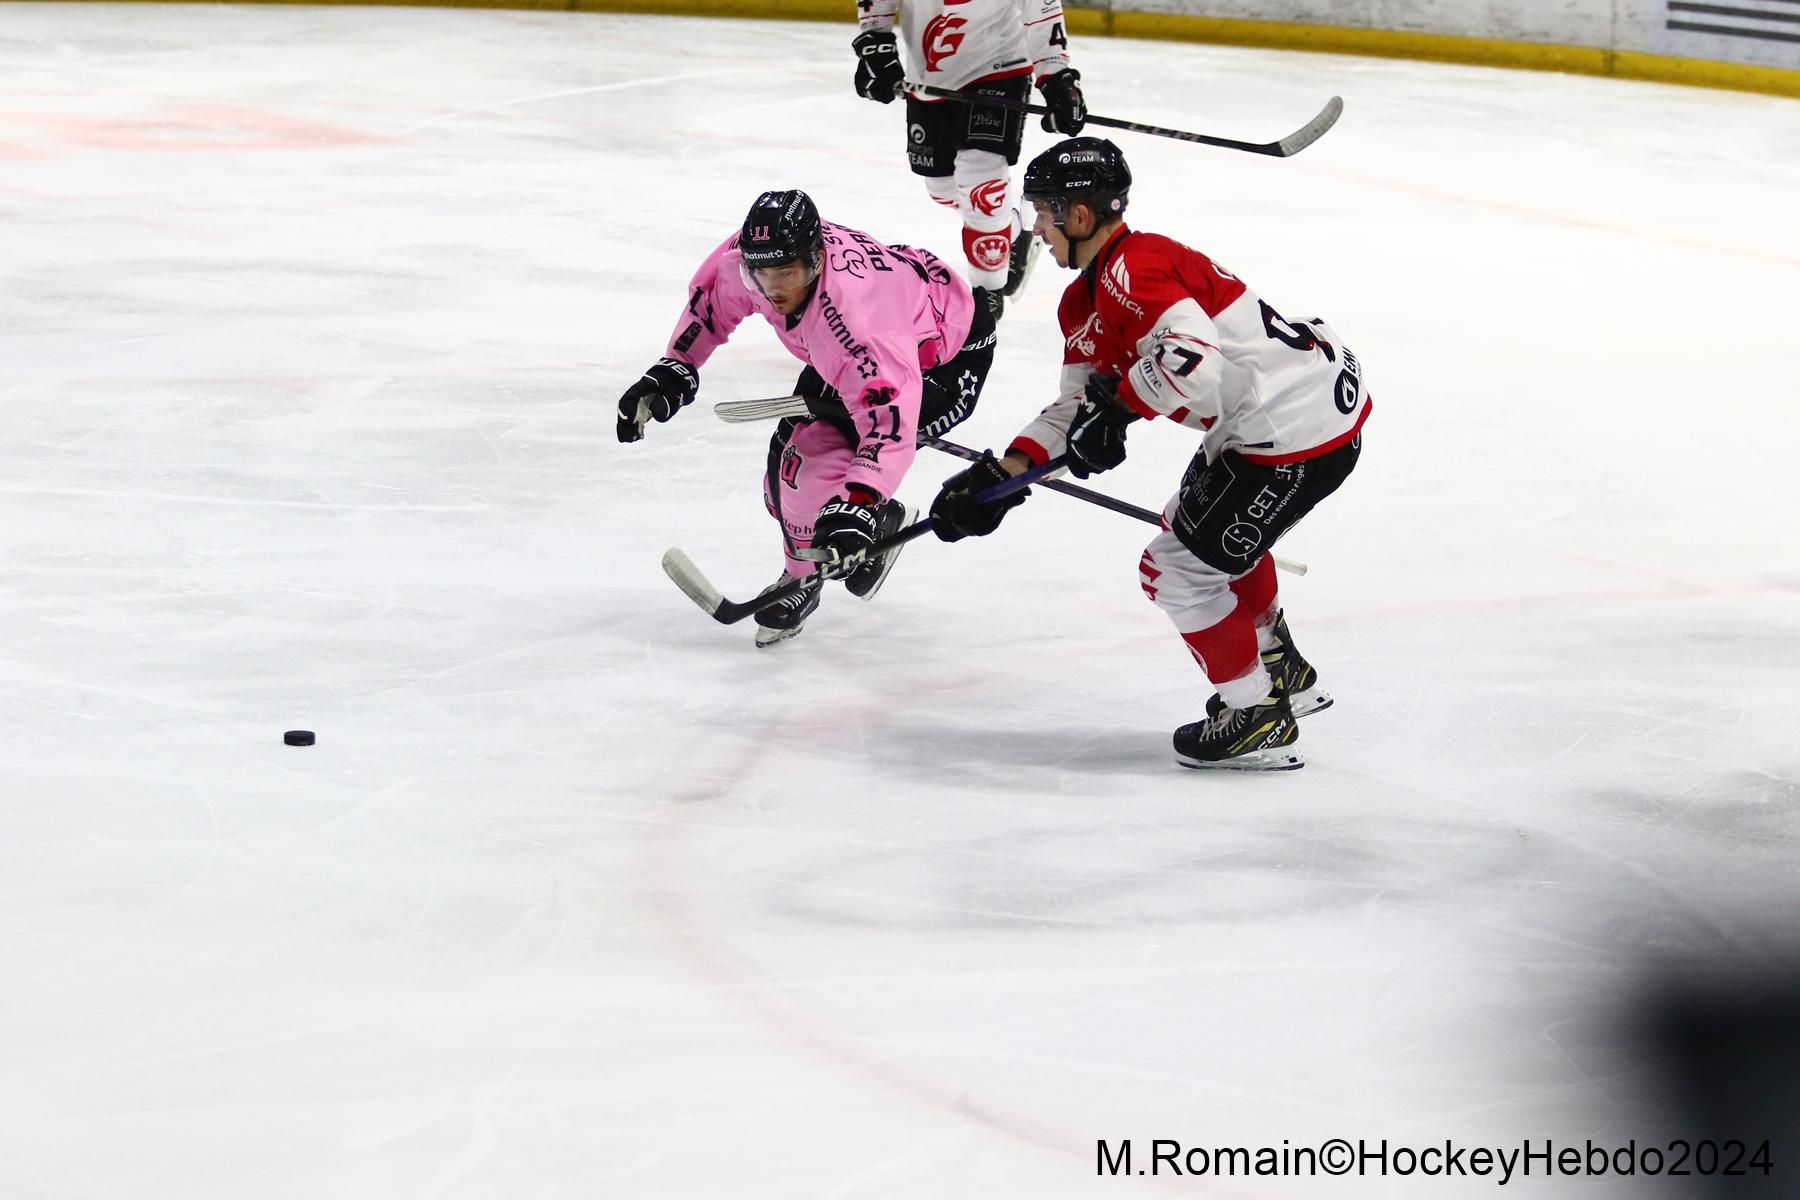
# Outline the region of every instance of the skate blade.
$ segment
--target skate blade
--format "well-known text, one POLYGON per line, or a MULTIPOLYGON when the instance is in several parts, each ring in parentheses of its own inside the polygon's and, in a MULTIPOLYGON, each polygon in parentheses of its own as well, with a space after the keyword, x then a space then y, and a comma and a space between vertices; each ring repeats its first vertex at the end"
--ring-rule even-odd
POLYGON ((1025 225, 1017 236, 1026 239, 1028 248, 1025 252, 1024 262, 1016 277, 1012 277, 1009 264, 1009 279, 1002 289, 1002 296, 1011 297, 1021 292, 1033 272, 1042 249, 1041 244, 1029 225, 1025 225))
POLYGON ((804 628, 803 624, 794 628, 784 629, 775 629, 763 627, 758 627, 755 639, 756 648, 767 648, 798 636, 804 628))
POLYGON ((1296 719, 1321 711, 1332 706, 1335 699, 1321 688, 1315 687, 1299 693, 1290 698, 1290 706, 1296 719))
POLYGON ((1191 758, 1176 752, 1177 765, 1198 770, 1277 771, 1297 770, 1305 766, 1305 759, 1298 752, 1283 750, 1260 751, 1216 761, 1191 758))

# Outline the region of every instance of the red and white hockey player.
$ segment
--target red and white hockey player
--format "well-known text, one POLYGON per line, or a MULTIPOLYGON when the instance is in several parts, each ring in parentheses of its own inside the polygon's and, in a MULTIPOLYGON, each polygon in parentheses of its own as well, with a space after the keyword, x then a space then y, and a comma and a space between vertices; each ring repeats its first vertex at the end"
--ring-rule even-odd
MULTIPOLYGON (((906 77, 900 62, 895 25, 904 39, 915 82, 976 97, 986 95, 1021 103, 1027 99, 1034 77, 1049 111, 1042 128, 1067 135, 1077 134, 1088 119, 1077 71, 1071 68, 1061 0, 874 0, 858 0, 860 32, 852 43, 858 59, 854 85, 861 96, 886 104, 906 77)), ((907 95, 906 100, 908 155, 912 172, 925 178, 932 200, 961 214, 969 280, 997 318, 1007 296, 1022 284, 1035 243, 1023 233, 1010 168, 1019 161, 1025 114, 990 105, 907 95)))
POLYGON ((1071 472, 1083 478, 1122 463, 1128 426, 1140 419, 1162 417, 1205 433, 1204 442, 1163 513, 1164 531, 1147 546, 1139 566, 1142 589, 1169 617, 1216 690, 1204 719, 1175 730, 1177 760, 1187 766, 1287 769, 1304 765, 1290 747, 1299 735, 1294 719, 1332 703, 1293 643, 1277 599, 1277 578, 1269 552, 1280 537, 1342 483, 1359 459, 1361 429, 1371 409, 1358 360, 1323 320, 1289 321, 1208 256, 1164 236, 1132 231, 1122 221, 1132 176, 1111 141, 1077 137, 1060 143, 1030 162, 1023 194, 1036 210, 1036 230, 1060 265, 1080 270, 1058 307, 1065 345, 1060 397, 1023 430, 1000 460, 991 455, 945 482, 931 510, 940 538, 991 533, 1022 494, 983 504, 972 498, 988 485, 1066 453, 1071 472))
MULTIPOLYGON (((927 250, 881 243, 863 232, 824 221, 804 191, 772 191, 759 196, 739 229, 712 251, 689 283, 687 305, 660 358, 618 400, 618 441, 640 441, 649 420, 668 421, 696 397, 700 369, 746 318, 760 314, 788 350, 807 365, 795 387, 807 400, 808 417, 783 419, 770 443, 764 485, 765 504, 782 528, 787 570, 766 592, 803 577, 811 581, 785 602, 757 613, 757 646, 769 646, 798 634, 821 600, 818 564, 795 553, 808 548, 827 549, 848 560, 908 523, 912 513, 893 496, 914 458, 919 435, 942 435, 973 412, 995 351, 994 325, 963 280, 927 250)), ((875 596, 902 546, 866 560, 843 579, 847 590, 863 599, 875 596)))

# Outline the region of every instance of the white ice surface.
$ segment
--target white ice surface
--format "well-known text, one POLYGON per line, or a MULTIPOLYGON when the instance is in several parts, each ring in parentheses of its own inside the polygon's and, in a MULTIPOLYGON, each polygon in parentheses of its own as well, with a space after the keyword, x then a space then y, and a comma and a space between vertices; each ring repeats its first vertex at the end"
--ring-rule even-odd
MULTIPOLYGON (((756 495, 766 429, 716 423, 710 401, 784 393, 796 368, 765 330, 748 328, 705 369, 701 404, 635 447, 613 441, 613 399, 662 348, 691 270, 764 187, 805 186, 831 218, 955 256, 957 230, 904 168, 901 113, 856 99, 844 27, 509 12, 0 4, 0 1197, 280 1200, 505 1197, 1688 1196, 1654 1182, 1094 1180, 1096 1137, 1278 1146, 1339 1135, 1416 1144, 1668 1135, 1623 1023, 1634 987, 1659 960, 1779 954, 1796 919, 1800 539, 1795 533, 1800 106, 1786 100, 1559 76, 1118 41, 1075 46, 1097 112, 1242 137, 1278 137, 1342 93, 1342 125, 1287 162, 1119 134, 1138 176, 1133 221, 1205 248, 1288 314, 1329 316, 1365 362, 1376 403, 1358 473, 1281 547, 1313 568, 1283 588, 1297 638, 1340 702, 1305 725, 1301 773, 1207 777, 1171 765, 1168 730, 1200 713, 1208 689, 1135 578, 1143 526, 1044 492, 984 542, 915 545, 873 606, 834 592, 801 639, 768 653, 695 611, 657 569, 673 543, 739 597, 774 577, 779 543, 756 495)), ((962 440, 999 445, 1051 395, 1059 272, 1048 262, 1008 318, 991 386, 962 440)), ((1194 445, 1181 430, 1140 428, 1106 490, 1159 505, 1194 445)), ((905 492, 923 502, 955 463, 925 454, 905 492)))

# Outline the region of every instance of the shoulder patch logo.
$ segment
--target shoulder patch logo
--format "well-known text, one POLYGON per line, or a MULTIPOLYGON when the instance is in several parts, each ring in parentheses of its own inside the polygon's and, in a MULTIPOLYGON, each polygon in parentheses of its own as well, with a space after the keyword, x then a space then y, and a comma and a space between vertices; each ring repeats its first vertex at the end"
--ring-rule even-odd
POLYGON ((1131 288, 1131 280, 1122 254, 1114 260, 1107 274, 1121 292, 1129 292, 1131 288))
POLYGON ((1131 279, 1122 254, 1114 259, 1101 277, 1104 290, 1113 297, 1122 308, 1128 312, 1140 317, 1144 315, 1143 307, 1130 296, 1131 279))

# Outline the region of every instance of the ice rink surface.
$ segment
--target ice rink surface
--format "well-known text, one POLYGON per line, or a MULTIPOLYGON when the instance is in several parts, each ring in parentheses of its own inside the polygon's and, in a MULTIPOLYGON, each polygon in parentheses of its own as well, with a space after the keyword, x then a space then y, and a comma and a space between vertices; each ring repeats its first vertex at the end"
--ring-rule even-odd
MULTIPOLYGON (((1642 988, 1667 969, 1760 965, 1792 949, 1800 852, 1800 538, 1795 531, 1800 104, 1753 95, 1401 62, 1081 39, 1072 48, 1095 112, 1260 141, 1289 132, 1339 93, 1347 114, 1319 145, 1285 162, 1120 133, 1137 177, 1131 220, 1207 250, 1286 314, 1327 316, 1363 359, 1376 405, 1357 474, 1280 547, 1313 570, 1283 587, 1293 631, 1339 703, 1303 725, 1303 772, 1203 776, 1172 765, 1168 731, 1200 715, 1209 689, 1135 576, 1147 527, 1042 491, 985 541, 915 544, 873 605, 834 590, 800 639, 768 652, 692 608, 657 568, 678 544, 735 597, 774 578, 780 545, 757 495, 767 427, 719 424, 711 401, 786 393, 798 365, 752 325, 702 371, 702 402, 634 447, 614 442, 614 399, 663 348, 693 269, 765 187, 806 187, 829 218, 958 259, 957 225, 905 170, 902 115, 852 95, 851 28, 508 12, 0 5, 0 723, 0 1196, 164 1200, 1059 1197, 1706 1196, 1698 1180, 1096 1178, 1095 1139, 1280 1147, 1345 1136, 1416 1146, 1698 1136, 1664 1107, 1630 1020, 1642 988)), ((1046 261, 1007 317, 991 386, 961 440, 999 446, 1053 395, 1061 272, 1046 261)), ((1144 426, 1104 490, 1160 506, 1196 442, 1144 426)), ((902 495, 925 502, 956 463, 924 451, 902 495)))

